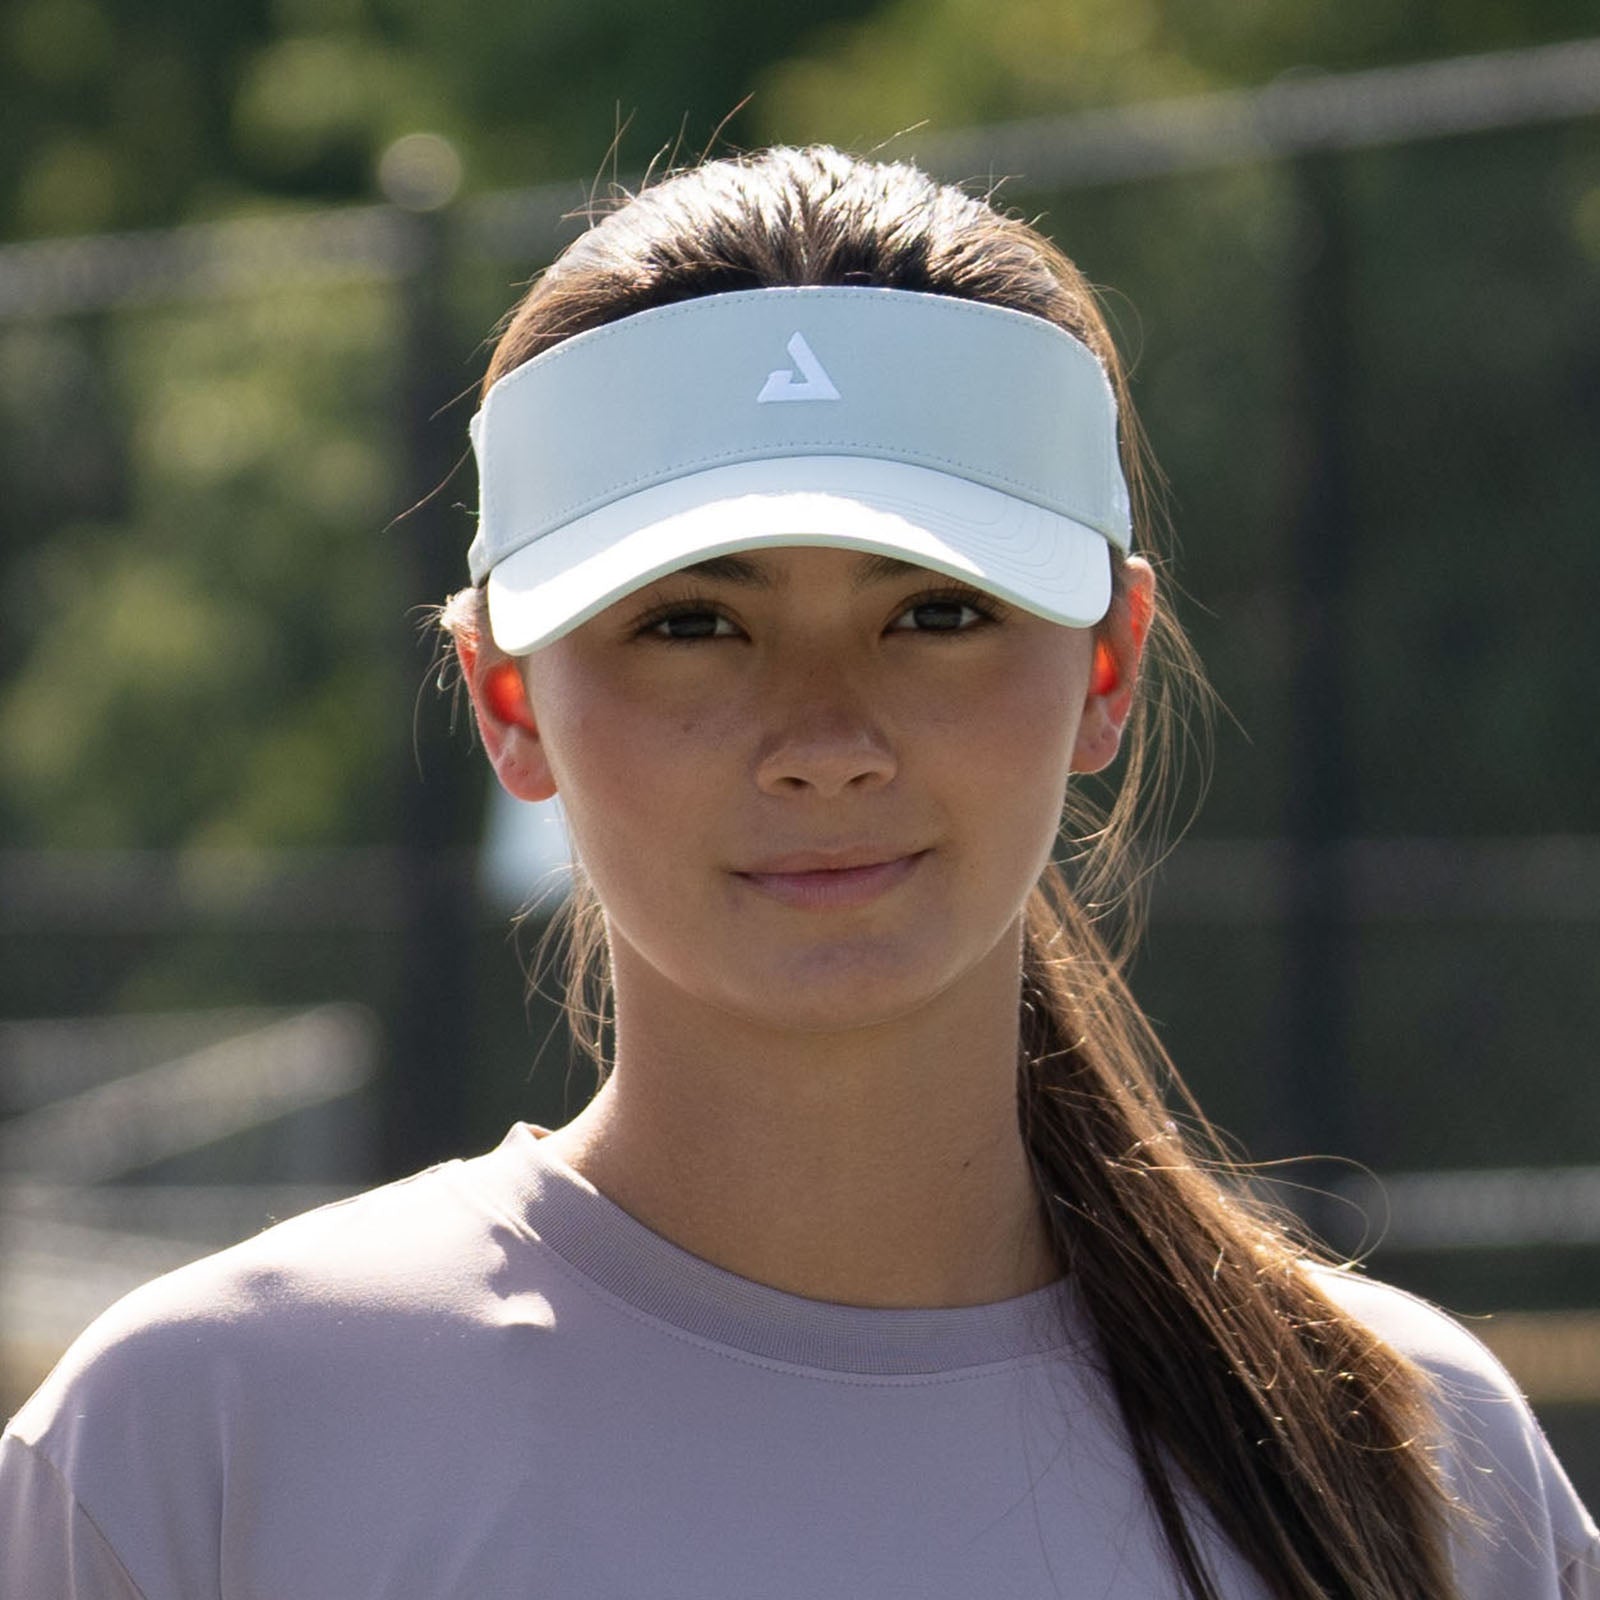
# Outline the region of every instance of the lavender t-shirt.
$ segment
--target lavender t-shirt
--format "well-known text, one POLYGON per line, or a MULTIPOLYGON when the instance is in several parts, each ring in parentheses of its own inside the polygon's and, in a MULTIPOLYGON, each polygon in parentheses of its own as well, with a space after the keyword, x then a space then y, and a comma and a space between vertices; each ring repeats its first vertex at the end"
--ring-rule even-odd
MULTIPOLYGON (((0 1600, 755 1600, 1180 1600, 1176 1583, 1066 1285, 983 1307, 880 1311, 812 1302, 734 1276, 682 1251, 615 1207, 518 1126, 497 1149, 296 1219, 135 1291, 82 1337, 0 1440, 0 1600)), ((1480 1344, 1431 1307, 1380 1285, 1333 1273, 1328 1286, 1346 1306, 1438 1376, 1453 1400, 1445 1425, 1450 1473, 1485 1525, 1460 1539, 1457 1558, 1466 1600, 1600 1600, 1600 1541, 1514 1386, 1480 1344)), ((1265 1589, 1195 1513, 1199 1536, 1227 1600, 1264 1600, 1265 1589)))

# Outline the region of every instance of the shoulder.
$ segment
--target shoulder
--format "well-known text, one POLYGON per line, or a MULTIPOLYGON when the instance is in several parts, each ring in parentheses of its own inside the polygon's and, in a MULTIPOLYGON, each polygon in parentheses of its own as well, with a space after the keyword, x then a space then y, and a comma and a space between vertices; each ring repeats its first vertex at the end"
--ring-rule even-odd
POLYGON ((1318 1268, 1312 1277, 1331 1300, 1421 1369, 1432 1388, 1433 1437, 1427 1442, 1462 1513, 1455 1530, 1459 1565, 1466 1595, 1600 1596, 1600 1535, 1551 1449, 1519 1386, 1485 1344, 1446 1312, 1417 1296, 1350 1271, 1318 1268))
POLYGON ((1521 1395, 1506 1370, 1485 1344, 1445 1310, 1410 1292, 1350 1270, 1318 1267, 1312 1270, 1312 1279, 1337 1305, 1439 1381, 1463 1396, 1479 1393, 1485 1400, 1503 1400, 1520 1407, 1521 1395))
MULTIPOLYGON (((366 1482, 388 1485, 460 1426, 484 1439, 505 1425, 488 1412, 485 1345, 493 1361, 508 1322, 532 1317, 503 1283, 516 1222, 492 1157, 447 1165, 282 1223, 243 1243, 152 1281, 112 1306, 78 1339, 9 1425, 0 1452, 0 1529, 26 1521, 30 1536, 0 1553, 0 1592, 28 1559, 55 1575, 115 1556, 143 1592, 202 1596, 215 1592, 217 1548, 224 1537, 249 1542, 254 1528, 313 1528, 321 1507, 339 1505, 366 1482)), ((121 1595, 121 1589, 92 1587, 74 1592, 121 1595)))
POLYGON ((312 1343, 337 1333, 345 1343, 369 1342, 374 1329, 464 1314, 492 1266, 494 1222, 458 1174, 472 1163, 452 1163, 272 1226, 257 1236, 150 1281, 111 1306, 77 1339, 39 1390, 15 1416, 8 1431, 34 1444, 45 1443, 85 1414, 135 1430, 142 1422, 219 1405, 245 1365, 290 1364, 312 1343))
POLYGON ((1454 1475, 1467 1478, 1479 1469, 1526 1475, 1549 1451, 1526 1400, 1512 1376, 1482 1341, 1442 1309, 1408 1292, 1345 1270, 1318 1269, 1313 1275, 1319 1287, 1339 1306, 1421 1370, 1432 1387, 1432 1404, 1437 1426, 1436 1448, 1445 1452, 1454 1475))
POLYGON ((143 1593, 201 1597, 216 1592, 219 1547, 227 1547, 257 1575, 250 1594, 366 1594, 406 1587, 368 1574, 366 1588, 346 1571, 356 1549, 385 1550, 395 1563, 413 1530, 394 1508, 456 1504, 489 1486, 507 1461, 530 1475, 530 1389, 554 1409, 570 1389, 552 1366, 552 1299, 571 1291, 525 1221, 514 1150, 442 1166, 292 1220, 139 1288, 95 1321, 12 1421, 0 1446, 0 1592, 118 1594, 114 1589, 66 1590, 55 1580, 104 1546, 143 1593), (17 1553, 5 1549, 5 1529, 29 1524, 29 1554, 52 1579, 20 1584, 17 1553), (310 1588, 291 1575, 311 1550, 340 1577, 310 1588))

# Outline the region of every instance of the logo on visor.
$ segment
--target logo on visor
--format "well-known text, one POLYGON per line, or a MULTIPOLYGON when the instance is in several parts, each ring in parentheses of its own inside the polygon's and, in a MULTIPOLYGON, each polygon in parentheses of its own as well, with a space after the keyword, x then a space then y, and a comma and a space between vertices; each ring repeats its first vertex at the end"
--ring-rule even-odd
POLYGON ((796 331, 785 347, 796 370, 780 369, 771 372, 757 398, 757 403, 801 401, 834 401, 841 398, 839 392, 801 333, 796 331))

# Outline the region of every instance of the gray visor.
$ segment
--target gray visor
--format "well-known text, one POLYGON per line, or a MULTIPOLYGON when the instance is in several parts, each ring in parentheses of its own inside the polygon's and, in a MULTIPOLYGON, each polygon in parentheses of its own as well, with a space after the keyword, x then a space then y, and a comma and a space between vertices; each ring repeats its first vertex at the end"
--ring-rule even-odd
POLYGON ((471 423, 481 485, 480 527, 468 553, 474 582, 488 580, 491 627, 499 647, 520 655, 552 640, 641 585, 703 558, 767 545, 830 545, 881 553, 954 574, 1062 624, 1092 626, 1110 603, 1109 544, 1128 550, 1129 502, 1118 458, 1115 398, 1098 360, 1079 340, 1037 317, 965 300, 885 288, 772 288, 707 296, 639 313, 567 340, 499 379, 471 423))

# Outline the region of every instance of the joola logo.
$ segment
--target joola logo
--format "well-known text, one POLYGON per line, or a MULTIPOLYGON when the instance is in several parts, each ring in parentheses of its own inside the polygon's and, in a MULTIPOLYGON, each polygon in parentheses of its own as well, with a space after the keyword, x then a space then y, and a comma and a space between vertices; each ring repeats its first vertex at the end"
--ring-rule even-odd
POLYGON ((840 399, 839 392, 801 333, 797 330, 789 340, 786 348, 796 370, 780 369, 771 372, 757 398, 757 403, 801 401, 834 401, 840 399))

